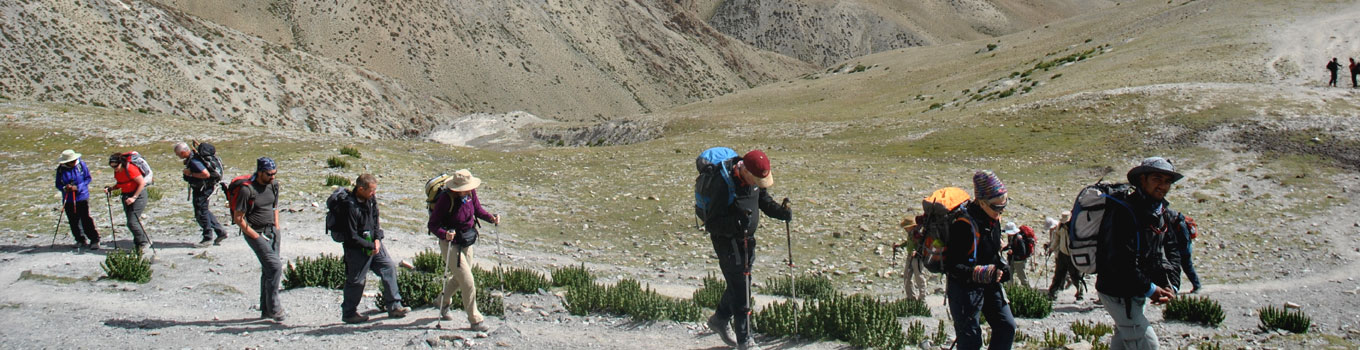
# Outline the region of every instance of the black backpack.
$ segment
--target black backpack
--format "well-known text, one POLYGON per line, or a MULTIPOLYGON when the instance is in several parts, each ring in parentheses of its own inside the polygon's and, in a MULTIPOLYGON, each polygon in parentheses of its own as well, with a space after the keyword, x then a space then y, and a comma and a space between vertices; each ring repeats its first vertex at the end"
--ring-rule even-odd
POLYGON ((331 237, 333 241, 343 243, 350 237, 347 227, 342 227, 345 223, 340 222, 341 217, 339 211, 347 208, 344 202, 348 201, 350 196, 350 192, 348 188, 339 188, 332 193, 328 198, 326 202, 327 210, 325 221, 325 230, 331 237))
POLYGON ((202 143, 196 142, 196 152, 193 157, 203 163, 209 174, 209 178, 204 182, 210 184, 214 184, 221 181, 223 172, 223 166, 220 158, 215 155, 215 147, 209 143, 204 142, 202 143))

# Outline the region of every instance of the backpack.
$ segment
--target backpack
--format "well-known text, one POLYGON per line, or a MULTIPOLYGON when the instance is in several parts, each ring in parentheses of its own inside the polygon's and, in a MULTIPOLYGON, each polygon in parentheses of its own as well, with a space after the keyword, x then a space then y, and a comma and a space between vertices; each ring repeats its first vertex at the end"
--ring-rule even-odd
POLYGON ((253 173, 234 177, 229 184, 222 184, 223 192, 227 198, 227 202, 230 214, 234 218, 236 211, 237 203, 239 198, 238 189, 249 184, 253 179, 253 173))
POLYGON ((976 261, 976 246, 981 236, 966 209, 967 205, 971 200, 971 196, 964 190, 956 187, 948 187, 935 191, 922 201, 923 213, 923 220, 918 220, 918 224, 922 231, 923 241, 917 251, 925 266, 928 271, 939 274, 945 273, 944 259, 948 246, 951 224, 960 220, 970 224, 974 236, 971 251, 972 257, 970 261, 976 261))
POLYGON ((344 202, 349 200, 350 193, 349 188, 337 188, 326 200, 327 213, 325 219, 325 230, 335 242, 344 243, 349 237, 349 232, 342 232, 341 226, 339 210, 344 210, 343 207, 344 202))
POLYGON ((147 187, 154 184, 153 171, 149 164, 137 151, 130 151, 120 154, 125 164, 131 164, 136 166, 142 174, 146 182, 147 187))
POLYGON ((1073 263, 1078 271, 1085 274, 1093 274, 1097 272, 1097 257, 1100 252, 1099 246, 1111 229, 1111 225, 1107 209, 1126 210, 1136 219, 1127 201, 1134 191, 1132 186, 1124 183, 1116 184, 1098 183, 1083 188, 1077 196, 1073 206, 1071 218, 1067 224, 1069 238, 1068 245, 1073 263))
POLYGON ((443 185, 448 181, 453 178, 453 175, 447 174, 442 174, 427 181, 424 188, 426 198, 425 200, 427 211, 432 212, 435 204, 439 196, 447 192, 443 185))
POLYGON ((1033 255, 1035 249, 1036 237, 1033 230, 1027 226, 1020 226, 1020 232, 1014 238, 1011 247, 1011 260, 1020 261, 1026 260, 1033 255))
POLYGON ((1189 235, 1189 239, 1192 240, 1196 239, 1198 234, 1198 228, 1197 224, 1193 218, 1189 216, 1181 214, 1184 219, 1184 223, 1189 235))
POLYGON ((695 182, 694 192, 695 196, 695 214, 702 226, 716 210, 727 207, 734 202, 736 186, 731 179, 730 169, 734 161, 739 157, 735 151, 726 147, 713 147, 702 152, 696 159, 696 168, 698 172, 695 182), (727 198, 710 198, 713 188, 719 185, 720 180, 727 186, 727 198))
POLYGON ((205 167, 209 174, 209 178, 204 180, 208 184, 214 184, 220 182, 222 178, 223 168, 220 158, 215 155, 215 147, 209 143, 204 142, 202 143, 195 141, 196 147, 196 151, 193 157, 201 162, 205 167))

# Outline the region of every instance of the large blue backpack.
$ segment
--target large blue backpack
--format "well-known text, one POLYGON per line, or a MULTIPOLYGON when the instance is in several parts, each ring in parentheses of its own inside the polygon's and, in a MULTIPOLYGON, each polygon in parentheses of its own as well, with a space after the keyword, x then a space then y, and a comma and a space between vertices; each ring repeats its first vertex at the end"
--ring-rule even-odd
POLYGON ((732 204, 735 198, 735 185, 732 180, 730 170, 733 164, 739 157, 735 151, 726 147, 713 147, 702 152, 696 159, 696 166, 698 173, 695 183, 695 213, 701 227, 717 209, 724 208, 732 204), (727 189, 725 198, 710 198, 714 188, 724 183, 727 189))

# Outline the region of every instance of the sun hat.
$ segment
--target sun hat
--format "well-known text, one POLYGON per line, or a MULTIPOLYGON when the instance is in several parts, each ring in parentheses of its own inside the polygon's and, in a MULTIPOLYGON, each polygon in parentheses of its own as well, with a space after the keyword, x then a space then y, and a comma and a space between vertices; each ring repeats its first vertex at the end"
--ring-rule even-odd
POLYGON ((480 186, 482 181, 471 174, 469 170, 465 169, 462 169, 455 172, 451 178, 445 182, 444 187, 449 190, 459 192, 473 190, 480 186))
POLYGON ((83 156, 79 153, 76 153, 74 150, 68 149, 61 152, 61 157, 58 161, 59 164, 61 164, 77 160, 83 156))
POLYGON ((1050 230, 1056 229, 1060 222, 1056 219, 1050 217, 1045 219, 1047 229, 1050 230))
POLYGON ((757 149, 749 152, 742 157, 742 162, 747 172, 754 176, 756 181, 756 185, 761 188, 768 188, 772 186, 774 181, 769 160, 765 153, 761 150, 757 149))
POLYGON ((1139 176, 1150 173, 1162 173, 1172 176, 1172 184, 1183 178, 1183 175, 1175 171, 1173 165, 1170 160, 1162 157, 1158 157, 1154 156, 1143 159, 1140 164, 1129 171, 1126 176, 1127 180, 1132 184, 1138 184, 1137 180, 1139 176))
POLYGON ((1019 232, 1020 230, 1014 222, 1007 222, 1003 229, 1003 234, 1008 235, 1013 235, 1019 232))
POLYGON ((1060 222, 1064 222, 1062 223, 1068 222, 1070 221, 1072 213, 1070 210, 1064 210, 1060 215, 1059 223, 1060 222))
POLYGON ((1004 184, 991 170, 980 170, 974 173, 973 179, 975 192, 975 197, 981 200, 988 200, 1006 195, 1007 190, 1004 184))

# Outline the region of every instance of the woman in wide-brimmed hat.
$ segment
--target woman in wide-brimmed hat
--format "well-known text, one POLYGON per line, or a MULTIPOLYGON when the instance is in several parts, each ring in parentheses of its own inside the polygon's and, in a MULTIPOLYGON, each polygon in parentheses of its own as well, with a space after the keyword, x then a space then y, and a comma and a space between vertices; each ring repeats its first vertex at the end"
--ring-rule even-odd
POLYGON ((484 323, 484 317, 477 309, 475 293, 477 288, 471 271, 471 246, 476 243, 478 236, 477 219, 495 224, 499 224, 499 215, 490 214, 482 206, 477 196, 476 190, 483 181, 472 175, 469 170, 463 169, 455 172, 451 178, 443 185, 443 189, 435 201, 427 227, 429 231, 440 239, 440 250, 446 264, 446 278, 443 290, 439 298, 440 318, 444 320, 452 320, 449 310, 453 290, 461 291, 462 303, 472 330, 485 331, 490 330, 484 323))
POLYGON ((61 153, 55 173, 55 187, 61 194, 65 214, 68 219, 72 234, 77 244, 76 248, 99 249, 100 238, 93 219, 89 216, 88 199, 89 195, 88 186, 92 179, 88 168, 81 158, 81 154, 69 149, 61 153))

